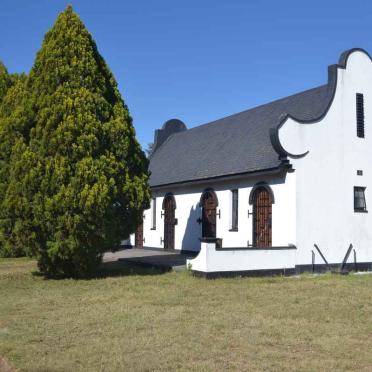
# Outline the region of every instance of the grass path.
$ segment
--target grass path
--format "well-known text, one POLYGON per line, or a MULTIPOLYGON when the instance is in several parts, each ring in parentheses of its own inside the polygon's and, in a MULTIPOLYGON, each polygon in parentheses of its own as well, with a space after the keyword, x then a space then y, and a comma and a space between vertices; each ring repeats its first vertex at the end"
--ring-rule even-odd
POLYGON ((158 273, 142 269, 135 271, 127 267, 120 267, 99 279, 89 280, 47 280, 31 274, 35 267, 35 262, 26 260, 0 260, 0 354, 7 358, 11 364, 21 371, 125 371, 180 370, 210 371, 233 370, 303 370, 308 371, 331 370, 372 370, 372 275, 330 276, 303 276, 299 278, 223 279, 209 281, 193 277, 188 273, 158 273))

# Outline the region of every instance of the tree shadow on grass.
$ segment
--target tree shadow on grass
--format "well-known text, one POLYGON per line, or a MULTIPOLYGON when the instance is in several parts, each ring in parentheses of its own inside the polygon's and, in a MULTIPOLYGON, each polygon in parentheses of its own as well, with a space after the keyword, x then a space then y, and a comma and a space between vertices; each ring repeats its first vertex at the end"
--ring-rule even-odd
MULTIPOLYGON (((76 280, 88 280, 101 279, 113 277, 130 276, 143 276, 160 275, 165 273, 171 271, 171 268, 165 267, 156 267, 152 265, 137 263, 128 262, 117 260, 119 261, 103 262, 95 273, 91 275, 86 277, 76 278, 71 278, 76 280)), ((36 270, 32 271, 32 275, 38 277, 43 277, 50 280, 55 280, 72 279, 66 276, 50 277, 52 278, 45 277, 40 271, 36 270)))
POLYGON ((97 273, 93 279, 100 278, 112 277, 123 276, 135 276, 142 275, 140 276, 156 275, 160 275, 172 270, 168 267, 156 267, 151 265, 129 262, 118 260, 119 261, 107 262, 102 263, 97 273))

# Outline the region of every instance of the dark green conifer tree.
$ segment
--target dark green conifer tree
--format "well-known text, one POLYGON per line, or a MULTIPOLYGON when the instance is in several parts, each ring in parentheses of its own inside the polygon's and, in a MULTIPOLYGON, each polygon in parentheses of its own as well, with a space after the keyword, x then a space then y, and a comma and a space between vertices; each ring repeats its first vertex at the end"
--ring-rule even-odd
POLYGON ((27 245, 31 252, 37 256, 39 268, 46 276, 85 276, 94 272, 101 260, 103 252, 118 245, 121 240, 133 232, 149 202, 148 173, 148 162, 136 139, 131 118, 118 90, 115 79, 97 49, 95 42, 79 18, 70 6, 59 15, 55 24, 46 35, 27 80, 27 98, 24 103, 25 111, 31 110, 33 114, 28 120, 29 138, 26 130, 25 136, 16 142, 12 149, 10 180, 3 205, 8 213, 16 213, 14 227, 10 236, 13 243, 27 245))
POLYGON ((24 256, 27 248, 23 245, 19 245, 15 242, 11 242, 12 233, 15 226, 14 210, 7 211, 4 204, 9 183, 10 161, 13 147, 19 139, 22 141, 24 137, 28 137, 29 130, 27 130, 28 120, 31 116, 27 114, 24 104, 26 75, 22 74, 13 74, 9 75, 4 66, 0 64, 0 162, 0 256, 11 257, 24 256))
POLYGON ((2 101, 8 90, 12 84, 11 77, 10 77, 6 68, 4 64, 0 61, 0 105, 2 101))

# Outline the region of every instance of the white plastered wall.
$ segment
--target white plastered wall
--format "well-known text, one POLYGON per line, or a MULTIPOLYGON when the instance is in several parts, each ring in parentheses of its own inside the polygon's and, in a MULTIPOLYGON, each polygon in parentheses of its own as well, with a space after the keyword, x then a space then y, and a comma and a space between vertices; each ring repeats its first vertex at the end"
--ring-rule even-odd
POLYGON ((259 182, 266 182, 272 189, 275 200, 272 211, 272 240, 273 246, 287 246, 296 244, 296 221, 295 217, 296 211, 295 199, 296 173, 288 173, 283 177, 263 177, 249 178, 232 181, 223 181, 199 185, 168 188, 161 191, 153 191, 153 197, 156 197, 157 208, 156 229, 151 231, 151 209, 145 211, 144 228, 145 246, 159 248, 164 248, 160 241, 164 236, 164 220, 161 216, 163 199, 167 193, 172 192, 176 201, 175 218, 179 221, 175 228, 175 250, 199 251, 202 232, 202 227, 197 221, 201 216, 201 209, 199 205, 201 195, 206 188, 213 188, 218 198, 217 217, 217 237, 223 239, 223 247, 246 247, 252 243, 252 215, 248 216, 248 211, 253 212, 252 205, 249 205, 249 196, 255 184, 259 182), (231 189, 238 189, 239 196, 238 219, 238 231, 229 231, 231 227, 231 189))
POLYGON ((249 271, 272 270, 280 270, 284 275, 288 269, 292 270, 295 269, 295 262, 296 250, 290 247, 278 250, 262 249, 246 249, 242 250, 236 249, 230 249, 216 250, 215 243, 209 243, 203 242, 201 245, 201 250, 198 256, 193 259, 187 260, 187 264, 192 270, 205 273, 222 272, 240 272, 249 271))
MULTIPOLYGON (((328 112, 320 122, 311 124, 300 124, 289 119, 278 132, 282 146, 290 153, 297 154, 309 151, 308 155, 300 159, 290 159, 296 171, 297 188, 297 264, 311 264, 311 252, 316 242, 330 263, 341 263, 350 243, 352 243, 356 251, 358 262, 372 262, 372 213, 355 213, 353 202, 353 186, 366 186, 367 209, 372 209, 372 64, 369 57, 363 52, 355 51, 348 58, 346 69, 338 68, 337 86, 333 102, 328 112), (362 93, 364 97, 365 123, 365 138, 358 138, 356 131, 356 93, 362 93), (363 170, 363 176, 357 176, 357 170, 363 170)), ((323 263, 320 257, 316 252, 316 263, 323 263)))

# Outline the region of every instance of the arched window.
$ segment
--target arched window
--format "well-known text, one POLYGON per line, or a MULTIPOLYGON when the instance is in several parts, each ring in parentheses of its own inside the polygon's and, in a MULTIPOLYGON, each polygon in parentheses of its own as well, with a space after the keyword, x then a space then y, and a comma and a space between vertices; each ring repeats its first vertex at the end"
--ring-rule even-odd
POLYGON ((175 216, 176 202, 173 194, 169 193, 164 198, 162 208, 164 211, 164 250, 173 250, 175 247, 175 229, 176 221, 175 216))
POLYGON ((218 205, 218 201, 217 197, 215 193, 212 189, 206 189, 202 195, 200 201, 200 205, 202 208, 202 238, 216 238, 216 209, 218 205))
POLYGON ((274 202, 274 196, 272 191, 270 187, 266 184, 262 183, 263 184, 257 184, 253 189, 250 196, 250 204, 253 204, 253 246, 258 247, 268 247, 272 246, 272 205, 274 202))

